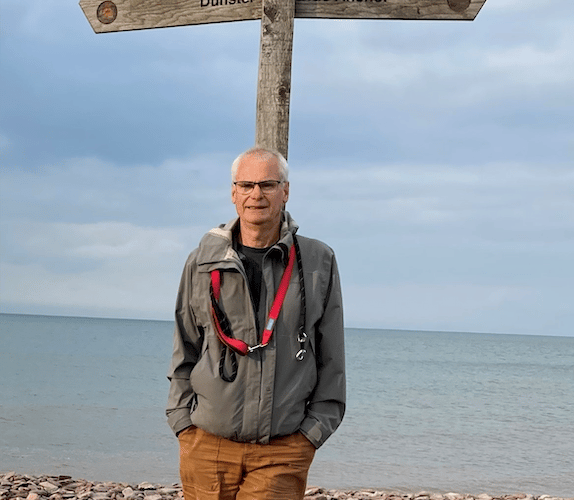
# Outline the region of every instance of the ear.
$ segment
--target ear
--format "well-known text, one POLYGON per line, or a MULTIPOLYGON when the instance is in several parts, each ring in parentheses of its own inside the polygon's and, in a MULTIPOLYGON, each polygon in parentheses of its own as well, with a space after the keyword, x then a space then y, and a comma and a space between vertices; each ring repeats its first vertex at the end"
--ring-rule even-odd
POLYGON ((233 204, 236 204, 236 188, 234 184, 232 184, 231 195, 231 200, 233 204))
POLYGON ((284 192, 283 198, 283 202, 284 204, 288 201, 289 195, 289 181, 285 182, 283 190, 284 192))

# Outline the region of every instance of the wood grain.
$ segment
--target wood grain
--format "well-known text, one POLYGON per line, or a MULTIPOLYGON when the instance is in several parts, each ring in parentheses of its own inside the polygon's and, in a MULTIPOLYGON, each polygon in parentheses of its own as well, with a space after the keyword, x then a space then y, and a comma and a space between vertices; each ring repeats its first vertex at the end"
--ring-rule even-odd
POLYGON ((117 17, 112 23, 106 24, 99 21, 97 15, 97 10, 103 0, 81 0, 79 4, 93 29, 97 33, 124 31, 204 24, 246 20, 256 20, 261 19, 261 0, 135 0, 112 0, 117 8, 117 17))
POLYGON ((263 14, 261 24, 261 33, 257 99, 256 127, 255 144, 259 146, 278 150, 286 159, 288 154, 289 120, 289 111, 291 87, 291 72, 295 0, 263 0, 263 14))
MULTIPOLYGON (((214 23, 261 19, 262 0, 113 0, 117 10, 117 18, 112 23, 104 23, 97 19, 97 10, 103 0, 81 0, 80 5, 95 32, 100 33, 214 23)), ((346 19, 392 19, 415 20, 473 20, 487 0, 303 0, 295 0, 295 18, 346 19)))
POLYGON ((350 19, 386 19, 409 20, 473 20, 476 16, 486 0, 365 0, 361 1, 339 0, 297 0, 295 16, 296 18, 350 19))

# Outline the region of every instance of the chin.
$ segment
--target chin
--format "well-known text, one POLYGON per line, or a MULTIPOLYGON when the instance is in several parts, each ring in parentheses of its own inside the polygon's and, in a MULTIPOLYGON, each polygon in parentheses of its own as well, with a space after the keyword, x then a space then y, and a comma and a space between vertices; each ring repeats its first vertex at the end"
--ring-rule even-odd
POLYGON ((273 217, 266 211, 258 211, 250 210, 244 212, 243 215, 246 220, 262 220, 267 221, 272 219, 273 217))
POLYGON ((267 223, 271 222, 271 219, 263 217, 253 217, 251 218, 247 218, 246 221, 252 224, 257 225, 263 225, 267 223))

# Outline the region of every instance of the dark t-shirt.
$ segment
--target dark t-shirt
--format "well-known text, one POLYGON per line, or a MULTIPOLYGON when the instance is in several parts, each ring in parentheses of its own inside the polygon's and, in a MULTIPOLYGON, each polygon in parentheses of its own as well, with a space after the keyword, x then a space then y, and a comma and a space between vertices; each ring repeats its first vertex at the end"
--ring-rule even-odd
POLYGON ((246 273, 253 302, 255 314, 257 318, 259 315, 261 298, 265 295, 264 285, 262 275, 263 259, 270 247, 266 248, 256 248, 244 246, 240 243, 236 243, 236 249, 243 263, 246 273))

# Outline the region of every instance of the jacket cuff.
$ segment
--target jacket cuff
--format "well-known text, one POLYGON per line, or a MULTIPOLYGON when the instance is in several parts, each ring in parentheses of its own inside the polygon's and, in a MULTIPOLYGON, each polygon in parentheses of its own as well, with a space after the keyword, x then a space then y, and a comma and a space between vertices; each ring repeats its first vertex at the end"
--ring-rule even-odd
POLYGON ((183 430, 193 425, 190 416, 190 412, 188 408, 183 408, 175 410, 168 415, 168 423, 172 430, 175 435, 176 435, 183 430))
POLYGON ((303 421, 300 428, 300 432, 316 447, 314 448, 319 448, 326 440, 328 436, 324 436, 321 427, 321 425, 318 421, 311 417, 306 417, 303 421))

